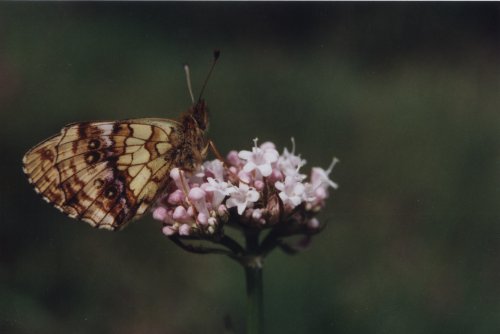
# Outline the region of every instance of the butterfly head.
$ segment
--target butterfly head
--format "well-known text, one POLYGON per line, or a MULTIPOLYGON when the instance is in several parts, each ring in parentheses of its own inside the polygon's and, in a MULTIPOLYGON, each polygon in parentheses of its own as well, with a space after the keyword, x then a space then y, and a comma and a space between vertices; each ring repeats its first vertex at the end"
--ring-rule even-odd
POLYGON ((202 97, 206 87, 209 79, 214 68, 220 55, 220 51, 215 49, 214 54, 213 62, 207 75, 204 83, 201 90, 196 103, 192 92, 189 67, 190 66, 186 65, 184 67, 186 74, 187 84, 190 95, 193 102, 193 106, 189 109, 188 116, 183 118, 183 122, 186 127, 190 127, 194 124, 190 124, 194 120, 195 124, 193 125, 198 129, 203 131, 207 130, 209 122, 208 115, 208 110, 205 101, 202 97))
POLYGON ((204 99, 200 99, 191 109, 191 117, 195 120, 197 127, 204 131, 207 130, 209 124, 208 109, 204 99))

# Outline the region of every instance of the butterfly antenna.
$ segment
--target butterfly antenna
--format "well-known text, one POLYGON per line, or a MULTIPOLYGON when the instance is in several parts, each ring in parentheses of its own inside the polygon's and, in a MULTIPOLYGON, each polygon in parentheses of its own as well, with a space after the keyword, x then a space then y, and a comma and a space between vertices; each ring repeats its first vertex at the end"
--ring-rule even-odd
POLYGON ((201 101, 202 96, 205 89, 207 85, 208 81, 217 62, 220 56, 220 52, 219 50, 215 50, 213 54, 214 58, 213 57, 213 62, 207 75, 204 83, 201 90, 199 95, 198 102, 201 101))
POLYGON ((195 103, 194 95, 192 89, 190 72, 189 65, 185 64, 184 67, 185 72, 186 76, 187 84, 189 93, 193 104, 195 103))

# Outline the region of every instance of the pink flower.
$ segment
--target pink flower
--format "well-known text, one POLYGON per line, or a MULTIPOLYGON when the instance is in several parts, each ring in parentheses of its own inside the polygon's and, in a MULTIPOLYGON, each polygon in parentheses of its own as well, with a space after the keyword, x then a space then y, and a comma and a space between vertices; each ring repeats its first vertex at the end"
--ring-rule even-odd
POLYGON ((276 150, 276 148, 275 144, 269 141, 265 142, 260 145, 260 148, 264 150, 271 149, 276 150))
POLYGON ((188 213, 185 207, 180 205, 174 209, 172 213, 172 217, 174 221, 185 222, 193 221, 192 220, 192 218, 188 213))
POLYGON ((238 152, 234 150, 233 150, 228 153, 226 158, 228 163, 232 165, 233 166, 238 166, 243 162, 239 159, 238 155, 238 152))
POLYGON ((299 205, 303 200, 305 193, 305 188, 304 184, 294 177, 287 176, 284 182, 276 182, 275 185, 276 189, 280 191, 278 195, 285 205, 287 205, 293 208, 299 205))
POLYGON ((222 234, 225 223, 229 222, 259 228, 271 227, 276 224, 284 225, 289 224, 293 230, 298 223, 313 232, 321 226, 315 216, 325 204, 329 188, 337 188, 337 184, 330 179, 331 172, 338 160, 334 159, 327 170, 317 167, 312 168, 309 181, 300 171, 307 161, 295 154, 295 142, 292 137, 292 151, 285 148, 281 156, 272 142, 266 142, 258 147, 256 138, 252 151, 231 151, 227 156, 228 166, 218 160, 207 161, 197 170, 191 173, 175 168, 170 172, 171 181, 166 187, 167 193, 159 195, 152 217, 164 223, 163 231, 164 235, 197 236, 202 238, 222 234))
POLYGON ((183 235, 186 236, 190 234, 191 230, 190 226, 188 224, 184 224, 180 226, 178 230, 179 235, 183 235))
POLYGON ((338 185, 329 178, 329 175, 339 160, 336 158, 334 158, 331 164, 327 170, 317 167, 312 168, 311 177, 311 182, 314 189, 318 188, 319 187, 323 187, 328 188, 328 186, 333 187, 331 188, 338 189, 338 185))
POLYGON ((159 207, 155 209, 154 208, 153 214, 153 218, 160 221, 164 221, 167 215, 167 209, 163 207, 159 207))
POLYGON ((318 211, 324 205, 324 201, 329 195, 328 190, 329 186, 335 189, 338 187, 336 183, 329 179, 329 175, 335 165, 338 161, 335 157, 327 170, 317 167, 312 168, 311 177, 311 183, 306 184, 305 194, 304 198, 307 204, 307 210, 318 211))
POLYGON ((237 211, 239 215, 242 215, 245 209, 253 205, 252 203, 256 202, 260 196, 258 192, 253 188, 249 187, 246 183, 240 183, 238 188, 236 188, 234 192, 231 193, 230 198, 226 202, 227 208, 237 207, 237 211))
POLYGON ((168 203, 173 205, 180 204, 185 199, 185 195, 183 191, 179 189, 176 189, 176 190, 169 194, 168 199, 167 198, 168 203))
POLYGON ((317 218, 312 218, 312 219, 308 221, 307 226, 308 228, 313 229, 318 229, 320 227, 320 223, 317 218))
POLYGON ((250 184, 252 180, 252 177, 251 172, 247 172, 243 170, 240 170, 237 174, 240 181, 241 181, 247 184, 250 184))
POLYGON ((282 174, 286 177, 290 176, 296 178, 300 178, 300 180, 306 179, 306 175, 299 173, 300 168, 306 164, 306 160, 303 160, 299 155, 295 155, 295 141, 293 137, 291 138, 292 144, 292 150, 290 153, 287 148, 284 148, 283 154, 279 158, 277 162, 278 169, 280 170, 282 174))
POLYGON ((177 232, 176 230, 171 227, 171 226, 168 225, 163 227, 162 232, 167 236, 171 236, 177 232))
POLYGON ((178 168, 173 168, 170 173, 170 176, 175 183, 178 189, 182 190, 183 191, 189 191, 188 186, 185 181, 184 174, 184 172, 178 168))
MULTIPOLYGON (((218 181, 224 181, 224 167, 223 163, 219 160, 215 159, 217 160, 209 161, 208 161, 203 164, 204 169, 213 175, 213 178, 218 181)), ((205 174, 207 174, 206 171, 205 174)))
POLYGON ((264 149, 257 146, 257 137, 254 141, 255 145, 251 152, 244 150, 240 151, 238 155, 240 159, 247 160, 242 170, 247 173, 257 170, 263 177, 269 176, 272 172, 272 163, 274 163, 278 160, 279 154, 274 148, 267 146, 264 149))
POLYGON ((205 223, 209 216, 209 213, 207 207, 206 196, 206 192, 202 189, 198 187, 195 187, 190 190, 188 197, 191 202, 196 209, 198 213, 197 217, 199 222, 203 224, 204 223, 205 223))
POLYGON ((204 183, 202 186, 202 189, 212 194, 212 198, 211 205, 212 208, 217 208, 223 201, 225 197, 229 195, 237 189, 228 183, 221 180, 217 180, 210 177, 207 178, 208 183, 204 183))
POLYGON ((264 182, 260 180, 257 180, 254 182, 254 186, 256 190, 261 191, 265 188, 265 184, 264 182))

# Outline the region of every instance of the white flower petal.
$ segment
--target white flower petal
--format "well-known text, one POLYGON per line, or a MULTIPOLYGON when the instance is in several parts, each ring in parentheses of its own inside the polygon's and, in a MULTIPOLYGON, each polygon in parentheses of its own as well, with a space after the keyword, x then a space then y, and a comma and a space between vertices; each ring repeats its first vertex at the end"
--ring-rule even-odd
POLYGON ((248 201, 252 202, 256 202, 260 197, 259 193, 253 189, 248 192, 246 197, 248 201))
POLYGON ((230 198, 226 201, 226 206, 227 208, 231 208, 237 205, 237 202, 235 198, 232 197, 230 198))
POLYGON ((270 164, 261 164, 263 165, 259 165, 257 168, 264 177, 270 176, 272 172, 272 168, 270 164))
POLYGON ((297 182, 294 186, 293 188, 293 192, 296 194, 300 194, 304 193, 305 189, 304 183, 303 185, 301 182, 297 182))
POLYGON ((291 203, 294 207, 298 206, 301 202, 302 201, 300 197, 296 196, 292 196, 294 197, 290 197, 289 199, 291 203))
POLYGON ((239 215, 242 215, 247 206, 247 203, 238 203, 237 206, 237 211, 239 215))
POLYGON ((253 154, 252 153, 252 152, 245 150, 243 150, 238 153, 238 157, 245 160, 250 160, 253 154))
POLYGON ((250 161, 246 163, 243 168, 243 171, 248 173, 249 172, 253 171, 257 166, 254 162, 250 161))
POLYGON ((267 162, 272 163, 277 161, 279 157, 279 153, 276 150, 272 149, 267 149, 264 153, 264 158, 267 162))

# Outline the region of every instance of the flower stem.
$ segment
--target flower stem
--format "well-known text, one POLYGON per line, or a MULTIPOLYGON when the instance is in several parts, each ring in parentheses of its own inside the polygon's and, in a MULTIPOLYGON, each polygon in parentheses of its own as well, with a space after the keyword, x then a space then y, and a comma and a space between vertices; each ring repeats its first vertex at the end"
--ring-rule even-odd
POLYGON ((246 266, 245 268, 247 289, 247 318, 246 320, 247 334, 260 334, 262 327, 262 299, 263 295, 262 290, 262 267, 252 267, 246 266))
POLYGON ((247 313, 246 326, 247 330, 246 334, 262 334, 262 313, 263 291, 262 268, 262 260, 258 251, 258 242, 259 234, 250 232, 245 233, 246 241, 246 251, 248 256, 247 260, 243 264, 245 269, 247 298, 247 313))

